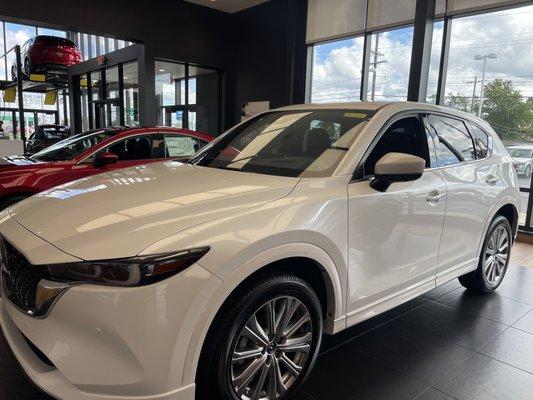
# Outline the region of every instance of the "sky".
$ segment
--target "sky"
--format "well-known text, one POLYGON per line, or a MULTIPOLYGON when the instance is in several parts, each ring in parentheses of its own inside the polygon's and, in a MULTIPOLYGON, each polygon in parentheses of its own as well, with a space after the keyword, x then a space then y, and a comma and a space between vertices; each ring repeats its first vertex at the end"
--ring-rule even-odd
MULTIPOLYGON (((473 56, 495 53, 499 58, 488 60, 486 78, 488 83, 495 78, 511 79, 521 90, 524 96, 533 96, 533 24, 533 5, 494 13, 453 19, 449 65, 447 79, 446 94, 453 93, 471 97, 474 84, 469 82, 474 81, 476 77, 481 80, 483 61, 475 61, 473 56)), ((353 101, 359 98, 363 45, 363 38, 356 38, 315 46, 313 69, 312 100, 316 102, 345 101, 353 101)), ((411 52, 411 47, 413 28, 409 27, 379 34, 379 41, 376 73, 375 100, 401 100, 406 98, 411 52)), ((434 26, 428 95, 436 93, 443 23, 438 21, 434 26)), ((369 73, 369 100, 371 90, 373 73, 369 73)), ((376 35, 372 35, 371 50, 375 49, 376 35)), ((480 82, 476 91, 479 96, 480 82)))

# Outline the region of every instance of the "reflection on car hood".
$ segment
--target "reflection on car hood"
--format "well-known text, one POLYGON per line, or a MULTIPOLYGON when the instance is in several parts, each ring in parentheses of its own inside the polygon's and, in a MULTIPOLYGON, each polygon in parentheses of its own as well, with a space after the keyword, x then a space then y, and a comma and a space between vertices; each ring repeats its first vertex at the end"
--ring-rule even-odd
POLYGON ((173 161, 166 161, 97 175, 57 187, 21 202, 10 211, 13 218, 26 228, 65 252, 86 260, 104 259, 134 256, 151 244, 172 234, 207 221, 281 198, 289 194, 299 179, 255 174, 194 166, 173 161))
POLYGON ((41 163, 40 161, 21 155, 14 155, 12 156, 8 156, 0 158, 0 166, 29 166, 27 165, 33 166, 36 164, 41 163))

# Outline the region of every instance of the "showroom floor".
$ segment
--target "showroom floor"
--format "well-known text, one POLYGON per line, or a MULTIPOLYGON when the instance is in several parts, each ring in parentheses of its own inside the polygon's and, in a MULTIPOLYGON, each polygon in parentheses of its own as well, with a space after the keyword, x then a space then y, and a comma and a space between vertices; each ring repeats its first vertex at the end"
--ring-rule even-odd
MULTIPOLYGON (((401 306, 332 337, 325 337, 321 354, 307 384, 296 400, 325 400, 378 399, 391 400, 416 399, 420 400, 473 399, 531 400, 533 391, 533 268, 512 264, 502 285, 496 294, 484 296, 469 295, 455 280, 401 306)), ((35 389, 25 377, 6 346, 5 339, 0 337, 0 399, 51 399, 35 389)), ((529 253, 529 260, 533 259, 533 245, 518 244, 517 254, 529 253)))

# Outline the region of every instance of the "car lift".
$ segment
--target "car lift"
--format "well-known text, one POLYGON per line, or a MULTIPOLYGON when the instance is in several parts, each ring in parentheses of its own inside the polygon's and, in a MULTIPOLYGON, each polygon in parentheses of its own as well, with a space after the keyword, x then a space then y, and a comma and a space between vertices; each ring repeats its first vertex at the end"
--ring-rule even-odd
MULTIPOLYGON (((45 93, 44 105, 52 105, 56 103, 58 92, 62 90, 68 89, 68 80, 67 76, 60 76, 56 74, 30 74, 28 81, 19 78, 23 76, 20 48, 18 45, 6 52, 6 56, 10 51, 14 50, 16 57, 17 80, 15 82, 11 81, 0 81, 0 90, 4 91, 3 100, 7 103, 14 103, 16 98, 16 93, 30 92, 45 93)), ((24 113, 24 100, 23 96, 18 96, 18 108, 19 116, 18 124, 20 131, 20 135, 25 147, 26 141, 24 113)))

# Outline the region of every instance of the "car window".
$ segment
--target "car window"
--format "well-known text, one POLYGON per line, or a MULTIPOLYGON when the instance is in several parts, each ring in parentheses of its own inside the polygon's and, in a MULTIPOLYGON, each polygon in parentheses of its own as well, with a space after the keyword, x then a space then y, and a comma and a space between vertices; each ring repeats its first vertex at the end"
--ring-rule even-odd
POLYGON ((141 135, 131 136, 114 143, 99 152, 110 152, 118 156, 118 161, 142 160, 146 159, 163 158, 158 156, 162 153, 163 139, 162 135, 158 134, 147 134, 141 135))
POLYGON ((476 158, 481 159, 485 158, 489 156, 490 150, 492 144, 489 136, 486 132, 474 124, 469 123, 470 132, 471 132, 474 142, 476 158))
POLYGON ((515 158, 533 158, 533 150, 531 150, 523 148, 514 148, 510 147, 509 149, 508 147, 508 151, 511 156, 515 158))
POLYGON ((268 112, 248 121, 225 134, 222 139, 208 146, 189 162, 208 167, 283 176, 302 177, 323 177, 330 176, 341 161, 374 112, 362 110, 295 110, 268 112))
POLYGON ((475 160, 475 154, 473 141, 464 123, 456 119, 434 115, 428 115, 428 122, 430 128, 436 136, 435 144, 437 153, 437 158, 439 166, 447 166, 459 163, 463 161, 475 160))
POLYGON ((374 175, 375 169, 375 164, 385 155, 392 152, 406 153, 420 157, 426 160, 426 167, 433 167, 432 162, 435 163, 435 156, 432 137, 428 136, 418 117, 407 117, 394 122, 382 135, 374 147, 364 163, 364 176, 366 177, 374 175))

